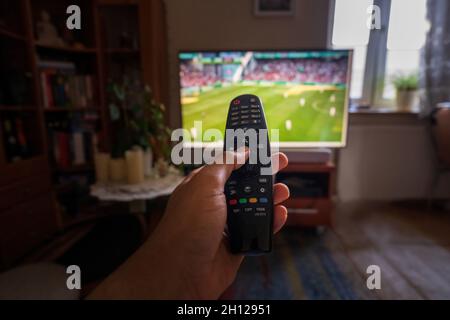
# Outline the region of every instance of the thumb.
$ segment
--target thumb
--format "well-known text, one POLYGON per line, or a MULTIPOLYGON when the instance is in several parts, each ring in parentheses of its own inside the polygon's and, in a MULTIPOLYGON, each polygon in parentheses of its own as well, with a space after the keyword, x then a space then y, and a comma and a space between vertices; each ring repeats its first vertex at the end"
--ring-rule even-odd
MULTIPOLYGON (((217 156, 215 161, 212 165, 208 165, 202 170, 202 174, 204 174, 207 179, 211 178, 214 182, 218 184, 216 187, 224 188, 223 187, 233 171, 239 168, 244 165, 247 160, 249 156, 249 149, 244 147, 239 149, 235 152, 231 151, 227 151, 217 156)), ((209 184, 213 181, 208 181, 209 184)))

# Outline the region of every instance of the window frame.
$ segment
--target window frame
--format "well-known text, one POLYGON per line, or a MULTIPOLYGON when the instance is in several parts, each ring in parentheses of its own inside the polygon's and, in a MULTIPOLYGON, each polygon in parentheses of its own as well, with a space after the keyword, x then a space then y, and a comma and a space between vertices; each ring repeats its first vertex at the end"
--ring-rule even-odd
MULTIPOLYGON (((358 106, 360 105, 369 106, 372 108, 377 108, 394 107, 394 99, 387 99, 383 97, 386 70, 387 48, 387 40, 388 36, 391 0, 373 0, 373 5, 380 7, 380 29, 374 29, 370 30, 367 47, 361 97, 357 99, 350 99, 351 104, 358 106)), ((336 0, 331 0, 330 6, 329 19, 328 35, 327 39, 329 48, 333 48, 332 40, 336 0)))

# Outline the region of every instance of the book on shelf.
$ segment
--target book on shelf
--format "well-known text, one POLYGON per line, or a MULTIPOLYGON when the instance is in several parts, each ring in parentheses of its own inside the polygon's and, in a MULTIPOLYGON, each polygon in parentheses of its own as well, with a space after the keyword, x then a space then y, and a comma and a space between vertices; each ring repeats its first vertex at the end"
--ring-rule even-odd
POLYGON ((1 124, 2 130, 7 161, 10 162, 14 162, 30 157, 30 151, 27 138, 24 127, 23 121, 20 116, 4 116, 1 124))
POLYGON ((44 107, 47 108, 63 107, 70 108, 86 108, 94 105, 94 76, 78 74, 74 63, 69 62, 49 61, 41 61, 37 64, 40 70, 40 81, 44 107))
POLYGON ((68 168, 72 166, 80 166, 92 163, 93 159, 93 155, 95 148, 95 142, 97 141, 95 129, 95 125, 90 122, 83 119, 81 115, 75 115, 68 119, 51 119, 47 121, 47 129, 50 143, 49 144, 49 150, 50 156, 54 164, 59 168, 68 168))

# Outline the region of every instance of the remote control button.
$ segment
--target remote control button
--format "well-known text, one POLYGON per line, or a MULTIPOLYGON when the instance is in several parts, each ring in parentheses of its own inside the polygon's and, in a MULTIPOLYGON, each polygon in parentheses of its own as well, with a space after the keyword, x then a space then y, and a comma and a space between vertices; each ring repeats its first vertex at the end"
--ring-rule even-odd
POLYGON ((242 114, 241 119, 248 119, 249 117, 249 115, 243 115, 242 114))
POLYGON ((268 198, 264 197, 260 197, 262 198, 259 198, 259 202, 262 203, 268 203, 268 198))
POLYGON ((261 117, 260 114, 253 114, 252 113, 251 118, 255 119, 259 119, 261 117))
POLYGON ((235 99, 233 103, 235 105, 239 105, 240 104, 240 100, 239 99, 235 99))
POLYGON ((231 196, 236 195, 237 192, 236 189, 231 189, 230 188, 229 193, 231 196))
POLYGON ((235 180, 228 180, 227 183, 229 186, 233 186, 237 185, 237 181, 235 180))
POLYGON ((251 109, 250 111, 251 113, 260 114, 261 113, 259 109, 251 109))
POLYGON ((257 207, 256 210, 258 212, 266 212, 266 208, 264 207, 257 207))
POLYGON ((233 211, 231 212, 236 213, 240 213, 240 209, 239 208, 235 208, 231 210, 233 211))
POLYGON ((246 204, 247 203, 247 199, 245 198, 240 198, 239 201, 240 204, 246 204))
POLYGON ((251 207, 246 207, 245 209, 244 207, 244 212, 249 213, 253 212, 253 208, 251 207))
POLYGON ((247 109, 250 107, 247 105, 243 105, 242 104, 241 109, 247 109))
POLYGON ((236 122, 232 122, 231 125, 232 126, 237 126, 238 125, 238 121, 234 121, 236 122))
POLYGON ((251 123, 253 124, 257 124, 261 123, 261 120, 252 120, 251 123))
POLYGON ((267 191, 265 187, 262 187, 259 189, 260 193, 265 193, 267 191))
POLYGON ((234 121, 239 120, 239 117, 237 116, 235 117, 231 117, 231 120, 234 121))
POLYGON ((268 178, 264 177, 265 178, 259 178, 258 181, 260 183, 267 183, 268 182, 268 178))
POLYGON ((250 98, 250 102, 256 102, 256 99, 254 98, 250 98))
POLYGON ((245 136, 244 140, 244 144, 247 148, 249 145, 249 136, 245 136))
POLYGON ((242 115, 250 113, 249 112, 249 110, 242 110, 241 113, 242 115))
POLYGON ((249 203, 257 203, 257 198, 249 198, 249 203))
POLYGON ((232 205, 236 205, 237 204, 237 200, 235 199, 231 199, 233 200, 229 200, 229 204, 232 205))
POLYGON ((239 115, 239 111, 235 111, 231 113, 231 116, 238 116, 239 115))
POLYGON ((253 192, 252 191, 252 190, 251 186, 245 186, 244 188, 244 192, 247 193, 253 192))
POLYGON ((246 177, 251 177, 259 174, 258 165, 254 164, 249 164, 248 161, 244 167, 243 173, 244 173, 246 177))
POLYGON ((255 109, 259 109, 259 105, 253 104, 252 103, 251 108, 255 109))
POLYGON ((244 120, 240 122, 241 125, 245 125, 251 123, 247 120, 244 120))

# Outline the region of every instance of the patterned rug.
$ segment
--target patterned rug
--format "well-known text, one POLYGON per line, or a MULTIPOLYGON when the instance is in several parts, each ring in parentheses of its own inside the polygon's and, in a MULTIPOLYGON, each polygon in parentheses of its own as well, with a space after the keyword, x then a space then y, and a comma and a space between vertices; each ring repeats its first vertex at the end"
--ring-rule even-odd
POLYGON ((327 231, 327 237, 314 231, 295 228, 286 229, 274 237, 273 252, 269 255, 257 257, 246 257, 234 283, 223 296, 224 299, 365 299, 374 299, 378 298, 366 288, 366 280, 359 272, 347 255, 336 247, 332 242, 336 240, 329 241, 331 231, 327 231))

